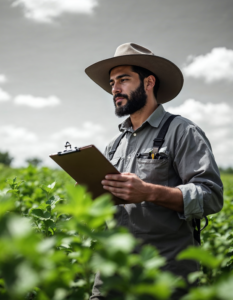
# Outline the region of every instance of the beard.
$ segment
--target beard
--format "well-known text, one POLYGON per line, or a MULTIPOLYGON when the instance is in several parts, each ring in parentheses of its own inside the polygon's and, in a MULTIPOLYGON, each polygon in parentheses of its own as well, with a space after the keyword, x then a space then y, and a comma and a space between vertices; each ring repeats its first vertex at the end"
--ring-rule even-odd
POLYGON ((145 92, 144 85, 143 81, 141 81, 140 85, 136 90, 131 92, 129 97, 125 94, 121 94, 119 93, 115 95, 114 96, 113 101, 114 99, 115 110, 115 114, 119 117, 120 117, 133 114, 134 113, 143 108, 146 104, 147 100, 147 96, 145 92), (122 97, 126 99, 127 99, 127 101, 125 105, 117 107, 115 101, 116 97, 122 97))

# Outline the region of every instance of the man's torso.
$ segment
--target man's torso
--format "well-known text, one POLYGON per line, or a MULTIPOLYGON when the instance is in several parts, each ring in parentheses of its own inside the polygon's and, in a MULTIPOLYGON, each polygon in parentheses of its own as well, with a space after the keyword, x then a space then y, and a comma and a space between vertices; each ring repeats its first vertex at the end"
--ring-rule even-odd
MULTIPOLYGON (((121 172, 127 172, 134 173, 141 179, 146 182, 171 187, 175 187, 183 183, 178 173, 174 160, 177 144, 182 135, 182 130, 177 130, 178 124, 187 122, 186 120, 178 116, 171 124, 164 142, 159 152, 162 159, 149 159, 138 155, 149 153, 153 146, 153 139, 156 138, 162 126, 170 115, 160 108, 158 112, 157 120, 151 120, 151 124, 147 122, 134 132, 132 128, 125 126, 127 132, 118 147, 111 161, 114 166, 121 172)), ((134 203, 123 205, 119 205, 116 217, 117 225, 127 227, 132 234, 137 238, 143 241, 143 244, 150 244, 156 247, 160 252, 160 254, 167 258, 169 269, 177 273, 186 277, 187 273, 198 270, 197 264, 193 262, 186 266, 185 270, 180 263, 175 262, 175 258, 179 252, 188 246, 197 244, 193 236, 193 227, 191 221, 186 221, 178 216, 178 213, 170 209, 148 202, 144 201, 136 204, 134 203)), ((113 142, 107 147, 106 154, 107 158, 113 142)))

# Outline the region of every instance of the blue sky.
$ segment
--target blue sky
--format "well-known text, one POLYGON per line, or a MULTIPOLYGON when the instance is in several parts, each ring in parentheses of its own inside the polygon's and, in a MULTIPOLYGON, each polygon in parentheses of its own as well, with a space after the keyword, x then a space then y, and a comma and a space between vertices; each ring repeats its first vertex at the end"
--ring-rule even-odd
POLYGON ((26 157, 39 157, 47 164, 54 166, 48 155, 61 149, 67 140, 76 147, 94 143, 103 151, 106 145, 117 133, 117 124, 124 120, 115 117, 112 97, 102 90, 85 75, 84 69, 91 64, 113 56, 117 46, 126 42, 133 42, 149 48, 157 55, 162 56, 172 61, 183 70, 185 81, 184 88, 176 98, 165 105, 165 109, 185 116, 197 123, 206 133, 211 142, 216 160, 220 166, 233 166, 233 141, 232 122, 233 105, 232 101, 233 63, 233 41, 232 18, 233 6, 231 0, 205 0, 201 1, 183 0, 130 0, 126 1, 92 0, 16 0, 0 0, 0 147, 0 151, 9 151, 14 158, 14 166, 24 165, 26 157))

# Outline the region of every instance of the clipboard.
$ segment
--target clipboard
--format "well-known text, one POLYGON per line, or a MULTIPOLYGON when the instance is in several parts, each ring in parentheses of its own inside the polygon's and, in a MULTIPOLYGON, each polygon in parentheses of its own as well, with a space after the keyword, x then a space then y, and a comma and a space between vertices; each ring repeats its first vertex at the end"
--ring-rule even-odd
MULTIPOLYGON (((87 191, 91 193, 93 198, 94 199, 100 196, 105 193, 109 193, 109 192, 103 189, 101 182, 107 174, 121 174, 94 145, 90 145, 79 148, 75 146, 73 150, 71 145, 68 141, 65 146, 65 150, 48 156, 52 159, 78 183, 87 187, 87 191)), ((122 199, 116 197, 110 193, 114 202, 116 204, 120 204, 127 203, 122 199)))

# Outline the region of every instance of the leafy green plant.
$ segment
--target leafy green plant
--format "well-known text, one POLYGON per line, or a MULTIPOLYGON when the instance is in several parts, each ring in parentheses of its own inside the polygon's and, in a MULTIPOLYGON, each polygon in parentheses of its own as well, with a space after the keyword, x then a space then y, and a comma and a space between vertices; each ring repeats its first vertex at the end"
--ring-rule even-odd
MULTIPOLYGON (((111 290, 119 294, 123 293, 125 300, 164 299, 169 299, 175 288, 184 286, 184 282, 171 274, 160 270, 165 263, 165 259, 159 256, 158 251, 150 246, 139 247, 140 251, 135 251, 139 242, 124 228, 116 228, 114 220, 115 209, 108 196, 104 195, 94 201, 82 186, 74 187, 74 181, 67 176, 64 172, 43 167, 39 169, 29 164, 28 168, 16 169, 1 167, 0 186, 0 300, 58 300, 89 299, 95 274, 99 270, 104 281, 103 294, 108 295, 111 290)), ((233 289, 232 255, 233 243, 232 231, 233 221, 231 210, 233 202, 233 176, 223 175, 225 205, 223 210, 218 214, 209 217, 209 226, 202 232, 202 248, 189 248, 178 255, 177 259, 193 259, 201 262, 201 271, 189 275, 190 284, 199 278, 200 285, 189 292, 182 300, 196 300, 200 299, 227 300, 232 299, 233 289)), ((118 296, 111 296, 111 300, 118 299, 118 296)))
MULTIPOLYGON (((181 285, 181 280, 159 269, 165 262, 154 248, 147 246, 142 248, 140 253, 132 254, 137 242, 125 228, 115 228, 113 217, 115 209, 108 196, 104 195, 94 201, 81 185, 75 188, 73 184, 65 187, 65 193, 60 193, 60 189, 55 182, 45 185, 40 185, 41 192, 37 192, 38 186, 34 184, 34 191, 30 187, 30 181, 26 180, 22 181, 15 178, 7 181, 9 189, 5 188, 1 198, 0 207, 2 206, 0 224, 0 246, 2 250, 0 256, 0 291, 1 299, 19 300, 24 299, 52 299, 56 300, 63 299, 88 299, 90 295, 95 273, 99 270, 105 282, 103 293, 107 295, 110 290, 115 290, 119 292, 124 292, 125 299, 143 299, 144 295, 155 296, 159 299, 168 299, 175 287, 181 285)), ((31 167, 27 170, 34 176, 37 171, 31 167)))

